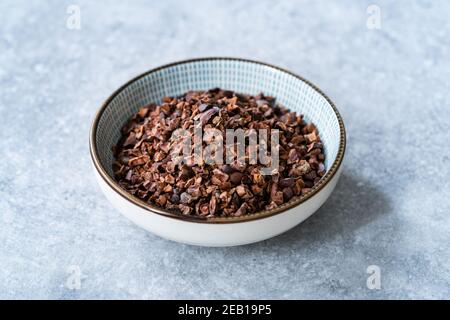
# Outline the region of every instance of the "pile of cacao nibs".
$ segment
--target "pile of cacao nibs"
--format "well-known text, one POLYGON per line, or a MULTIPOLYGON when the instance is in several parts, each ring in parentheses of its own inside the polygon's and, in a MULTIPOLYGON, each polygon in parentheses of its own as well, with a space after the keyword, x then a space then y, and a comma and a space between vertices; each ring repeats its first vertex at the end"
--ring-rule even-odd
POLYGON ((325 173, 323 145, 314 124, 305 122, 302 115, 298 115, 277 104, 275 98, 259 94, 255 96, 241 94, 216 88, 206 91, 191 91, 179 97, 165 97, 160 105, 152 104, 142 107, 122 129, 122 137, 114 148, 115 160, 113 166, 115 177, 119 184, 130 193, 151 204, 185 215, 208 217, 240 216, 277 207, 298 196, 308 193, 325 173), (171 156, 171 149, 174 144, 172 133, 177 129, 182 128, 192 133, 194 129, 194 122, 200 118, 202 129, 215 128, 222 131, 225 139, 225 129, 256 129, 279 130, 279 166, 277 172, 271 175, 262 175, 259 169, 264 165, 258 164, 243 165, 235 161, 230 164, 201 164, 185 162, 176 165, 171 156))

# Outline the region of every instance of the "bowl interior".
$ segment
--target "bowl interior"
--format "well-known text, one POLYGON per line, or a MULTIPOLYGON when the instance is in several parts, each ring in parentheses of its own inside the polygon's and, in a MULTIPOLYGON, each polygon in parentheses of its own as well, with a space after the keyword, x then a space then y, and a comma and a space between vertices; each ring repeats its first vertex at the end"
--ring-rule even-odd
POLYGON ((326 160, 325 164, 327 171, 336 160, 340 146, 341 130, 338 117, 330 102, 318 90, 301 78, 272 66, 256 62, 224 58, 211 58, 182 62, 162 67, 149 72, 132 81, 117 91, 106 103, 104 107, 100 112, 97 125, 94 133, 94 139, 100 164, 111 178, 113 177, 112 166, 113 158, 112 147, 119 141, 121 128, 127 121, 141 106, 151 103, 159 103, 164 96, 178 96, 190 90, 204 90, 217 87, 242 93, 253 94, 262 93, 276 97, 278 102, 291 110, 304 115, 305 121, 312 121, 317 127, 323 143, 326 160))

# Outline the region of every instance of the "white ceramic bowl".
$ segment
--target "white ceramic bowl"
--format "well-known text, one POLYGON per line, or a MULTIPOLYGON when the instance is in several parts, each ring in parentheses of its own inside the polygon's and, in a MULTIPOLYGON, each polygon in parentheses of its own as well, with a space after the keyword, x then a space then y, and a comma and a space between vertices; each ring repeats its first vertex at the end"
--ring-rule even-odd
POLYGON ((267 239, 282 233, 302 222, 316 211, 327 199, 335 187, 340 175, 345 149, 345 131, 342 119, 332 101, 310 82, 290 72, 274 66, 259 62, 232 58, 203 58, 174 63, 151 70, 131 80, 112 94, 96 114, 90 133, 90 151, 97 179, 102 190, 111 203, 125 216, 138 225, 155 234, 171 240, 195 245, 212 246, 231 246, 251 243, 267 239), (159 102, 163 96, 177 96, 189 90, 204 90, 216 87, 254 95, 260 92, 276 97, 278 102, 290 109, 304 115, 307 122, 312 121, 317 127, 324 146, 327 172, 306 196, 297 197, 277 208, 239 217, 215 218, 202 219, 179 215, 147 203, 129 194, 113 179, 112 166, 113 157, 112 146, 116 144, 120 136, 120 128, 140 107, 151 102, 159 102))

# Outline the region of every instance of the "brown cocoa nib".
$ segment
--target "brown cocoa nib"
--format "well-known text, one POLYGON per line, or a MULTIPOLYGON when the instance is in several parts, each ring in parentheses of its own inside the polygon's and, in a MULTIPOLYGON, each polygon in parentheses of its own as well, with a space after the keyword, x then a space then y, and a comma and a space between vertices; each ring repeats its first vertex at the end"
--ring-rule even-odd
MULTIPOLYGON (((275 103, 275 98, 259 94, 255 96, 241 94, 216 88, 206 91, 191 91, 179 97, 164 97, 160 105, 152 104, 140 108, 122 128, 122 137, 114 149, 115 159, 113 166, 115 178, 124 189, 135 196, 149 203, 183 215, 210 217, 241 216, 264 210, 273 209, 293 199, 309 192, 325 173, 323 145, 315 125, 305 122, 302 115, 298 115, 275 103), (212 128, 217 129, 222 133, 224 145, 226 129, 258 130, 267 129, 270 138, 270 130, 275 129, 279 130, 279 166, 272 175, 263 175, 260 170, 265 165, 249 163, 248 156, 256 146, 245 146, 247 161, 224 164, 213 164, 195 160, 194 155, 179 165, 170 155, 176 143, 172 134, 177 129, 186 129, 193 138, 196 124, 204 129, 212 128)), ((214 145, 214 139, 203 134, 202 147, 214 145)), ((225 163, 225 146, 223 151, 225 163)))

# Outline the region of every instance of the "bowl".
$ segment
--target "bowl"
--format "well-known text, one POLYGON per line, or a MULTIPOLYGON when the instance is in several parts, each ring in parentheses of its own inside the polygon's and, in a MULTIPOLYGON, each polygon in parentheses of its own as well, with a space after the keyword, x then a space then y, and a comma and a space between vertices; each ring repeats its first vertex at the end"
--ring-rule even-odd
POLYGON ((275 66, 260 62, 235 58, 200 58, 173 63, 150 70, 129 81, 113 93, 99 109, 93 122, 90 134, 90 152, 95 174, 101 189, 112 205, 126 217, 139 226, 161 237, 175 241, 194 245, 211 246, 230 246, 247 244, 264 240, 280 234, 294 227, 312 215, 327 199, 335 187, 340 175, 345 149, 346 139, 343 121, 335 105, 323 92, 310 82, 291 72, 275 66), (276 208, 238 217, 222 217, 200 218, 178 214, 147 203, 128 193, 114 180, 112 168, 113 156, 112 148, 120 138, 120 129, 141 106, 160 102, 163 96, 178 96, 190 90, 205 90, 216 87, 249 94, 263 93, 277 98, 277 102, 302 115, 307 122, 312 121, 317 127, 324 146, 326 173, 310 192, 294 199, 276 208))

